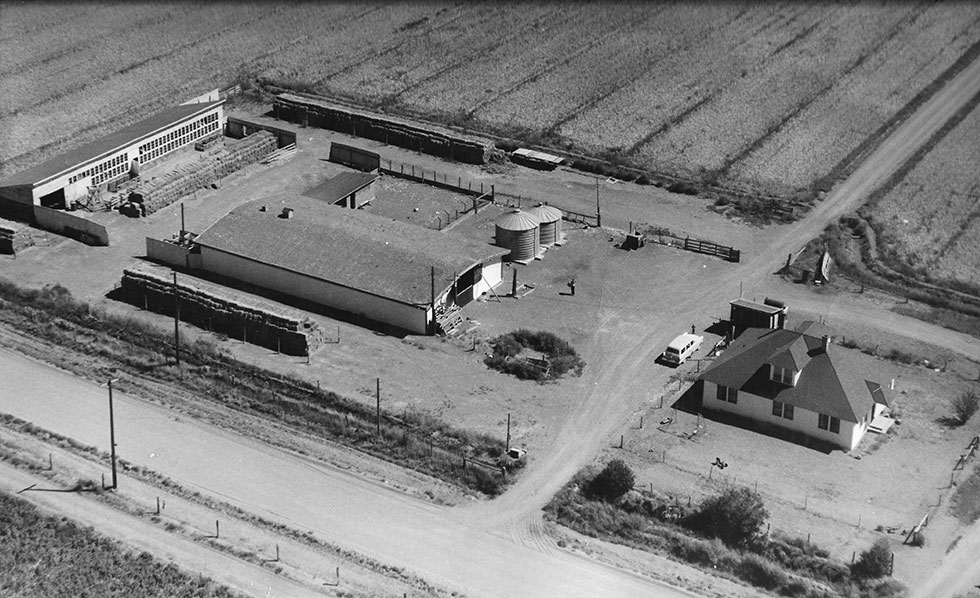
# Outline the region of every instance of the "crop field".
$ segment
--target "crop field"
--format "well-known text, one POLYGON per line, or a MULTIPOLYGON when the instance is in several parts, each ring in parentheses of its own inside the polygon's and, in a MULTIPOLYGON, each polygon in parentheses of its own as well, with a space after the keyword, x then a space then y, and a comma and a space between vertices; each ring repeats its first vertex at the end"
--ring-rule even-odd
POLYGON ((980 112, 975 108, 896 185, 869 208, 867 216, 874 226, 877 234, 878 253, 889 267, 915 275, 919 278, 980 294, 980 173, 977 169, 980 159, 980 112))
POLYGON ((567 3, 328 3, 78 5, 4 4, 0 14, 0 177, 206 90, 238 82, 310 91, 367 105, 617 159, 648 170, 751 191, 789 196, 808 191, 980 39, 980 6, 964 2, 922 5, 909 3, 785 4, 567 3))
POLYGON ((0 581, 0 595, 48 597, 67 596, 181 596, 207 598, 229 598, 239 595, 202 576, 188 574, 172 564, 164 564, 145 552, 138 554, 124 547, 121 543, 99 535, 92 528, 82 527, 65 518, 43 515, 28 501, 0 492, 0 543, 5 547, 0 553, 0 565, 4 573, 0 581))

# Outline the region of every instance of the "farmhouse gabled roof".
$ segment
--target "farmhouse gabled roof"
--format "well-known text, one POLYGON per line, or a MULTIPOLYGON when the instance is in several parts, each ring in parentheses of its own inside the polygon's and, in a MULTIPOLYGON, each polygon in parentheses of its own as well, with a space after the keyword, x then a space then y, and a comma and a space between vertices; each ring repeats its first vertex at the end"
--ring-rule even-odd
POLYGON ((247 203, 234 209, 194 239, 200 245, 287 270, 412 305, 425 306, 431 302, 431 268, 435 267, 435 285, 437 296, 452 285, 456 278, 480 262, 507 254, 509 250, 466 238, 454 233, 441 232, 375 215, 362 210, 351 210, 299 195, 281 194, 247 203), (284 208, 292 208, 291 218, 280 218, 284 208))
POLYGON ((54 157, 30 168, 14 174, 0 182, 0 187, 27 186, 36 186, 60 175, 97 161, 142 139, 150 136, 177 123, 197 116, 224 102, 223 101, 188 104, 168 108, 150 117, 118 130, 94 141, 54 157))
POLYGON ((334 203, 367 186, 378 178, 377 174, 354 172, 343 172, 309 189, 303 193, 304 196, 326 201, 330 203, 334 203))
POLYGON ((701 379, 812 411, 836 417, 843 421, 858 422, 869 412, 873 403, 887 404, 882 387, 877 383, 867 380, 856 362, 858 355, 838 345, 830 344, 825 352, 821 338, 790 330, 749 328, 701 375, 701 379), (790 360, 801 365, 801 374, 795 387, 770 380, 769 365, 785 366, 790 360))

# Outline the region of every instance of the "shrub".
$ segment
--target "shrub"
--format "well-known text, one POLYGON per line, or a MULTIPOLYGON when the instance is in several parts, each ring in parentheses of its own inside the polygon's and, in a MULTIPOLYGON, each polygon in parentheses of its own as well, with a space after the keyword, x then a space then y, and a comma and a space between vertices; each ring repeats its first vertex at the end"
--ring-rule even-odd
POLYGON ((951 406, 953 413, 953 418, 958 425, 964 425, 977 411, 980 406, 980 395, 972 391, 967 391, 951 400, 951 406))
POLYGON ((633 488, 635 477, 631 469, 621 460, 616 459, 607 463, 604 469, 588 482, 584 490, 587 496, 612 502, 625 494, 633 488))
POLYGON ((787 575, 781 568, 769 561, 755 554, 748 554, 743 557, 736 570, 738 577, 755 586, 770 590, 777 588, 785 584, 788 579, 787 575))
POLYGON ((887 576, 890 572, 892 554, 887 539, 883 538, 878 538, 870 549, 862 552, 858 562, 852 567, 852 574, 856 577, 864 579, 875 579, 887 576))
POLYGON ((687 521, 689 525, 707 534, 718 538, 727 544, 734 546, 743 546, 758 534, 769 515, 759 494, 746 487, 729 489, 720 494, 705 500, 697 513, 687 521))
POLYGON ((499 336, 492 341, 493 353, 483 360, 488 367, 526 379, 540 381, 555 379, 572 370, 577 375, 581 375, 585 364, 568 342, 551 333, 542 331, 534 332, 524 329, 519 330, 499 336), (547 368, 518 357, 525 347, 539 352, 546 356, 548 364, 547 368))

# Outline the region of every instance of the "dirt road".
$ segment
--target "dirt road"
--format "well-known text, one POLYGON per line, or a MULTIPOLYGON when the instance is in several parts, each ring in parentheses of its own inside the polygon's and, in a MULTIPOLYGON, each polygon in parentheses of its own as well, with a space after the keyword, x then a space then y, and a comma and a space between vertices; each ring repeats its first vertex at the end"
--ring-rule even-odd
MULTIPOLYGON (((212 495, 249 511, 383 561, 416 572, 435 583, 475 596, 633 596, 680 597, 688 594, 575 555, 557 551, 543 551, 515 545, 504 530, 478 529, 454 510, 419 501, 384 486, 250 440, 173 416, 170 412, 118 392, 114 394, 118 451, 121 457, 170 477, 189 489, 212 495)), ((0 371, 4 372, 4 389, 0 397, 0 410, 108 451, 107 390, 26 358, 0 350, 0 371)), ((129 539, 133 534, 120 530, 121 538, 129 539)))

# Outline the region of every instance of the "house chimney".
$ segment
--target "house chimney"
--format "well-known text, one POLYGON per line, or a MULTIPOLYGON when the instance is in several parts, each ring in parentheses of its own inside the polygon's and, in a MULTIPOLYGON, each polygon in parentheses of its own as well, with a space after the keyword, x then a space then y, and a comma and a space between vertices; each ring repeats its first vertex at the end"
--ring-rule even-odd
POLYGON ((822 338, 822 349, 824 353, 828 352, 831 342, 832 338, 828 335, 824 335, 822 338))
POLYGON ((294 210, 293 209, 288 207, 284 207, 280 215, 278 216, 281 218, 288 219, 292 218, 294 210))
POLYGON ((266 212, 267 210, 266 206, 265 205, 261 205, 259 209, 260 212, 266 212))

